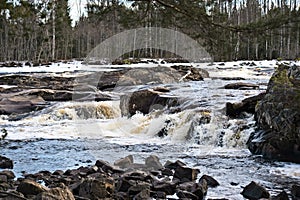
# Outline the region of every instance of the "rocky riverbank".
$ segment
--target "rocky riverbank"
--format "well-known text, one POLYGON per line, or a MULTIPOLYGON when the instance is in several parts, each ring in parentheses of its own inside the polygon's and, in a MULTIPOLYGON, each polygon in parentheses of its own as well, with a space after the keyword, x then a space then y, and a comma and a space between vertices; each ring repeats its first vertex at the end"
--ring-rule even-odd
POLYGON ((300 66, 280 65, 269 81, 268 87, 266 93, 260 102, 256 105, 255 117, 257 124, 257 130, 251 134, 248 142, 248 146, 251 152, 255 154, 261 154, 268 158, 300 163, 300 66))
MULTIPOLYGON (((189 167, 184 163, 179 160, 175 161, 167 161, 163 166, 156 155, 152 155, 146 158, 144 164, 134 163, 133 156, 130 155, 116 161, 112 164, 102 160, 97 160, 94 165, 73 169, 69 169, 65 171, 57 170, 53 172, 47 171, 43 171, 33 174, 24 174, 24 177, 15 179, 15 175, 12 171, 6 170, 0 171, 0 199, 5 200, 32 200, 75 200, 120 199, 134 199, 138 200, 153 199, 193 199, 191 200, 205 199, 209 188, 216 187, 220 185, 218 181, 206 174, 202 174, 199 169, 189 167)), ((267 189, 253 181, 241 189, 241 195, 247 199, 264 199, 289 200, 288 194, 284 191, 279 192, 277 196, 271 196, 267 189)), ((296 199, 300 198, 300 185, 293 185, 291 191, 292 199, 296 199)), ((12 163, 8 158, 1 157, 1 163, 7 162, 12 163)), ((224 200, 227 199, 224 195, 224 200)), ((2 167, 8 165, 1 165, 2 167)))

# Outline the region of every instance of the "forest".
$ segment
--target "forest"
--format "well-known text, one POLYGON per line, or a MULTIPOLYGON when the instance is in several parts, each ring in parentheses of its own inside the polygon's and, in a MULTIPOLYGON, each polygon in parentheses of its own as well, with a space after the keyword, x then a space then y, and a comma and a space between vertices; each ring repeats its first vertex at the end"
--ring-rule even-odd
MULTIPOLYGON (((86 8, 78 20, 73 25, 70 16, 70 8, 67 0, 0 0, 0 61, 25 61, 42 62, 73 59, 83 59, 96 46, 106 39, 125 30, 144 27, 159 27, 168 28, 179 31, 188 35, 195 40, 208 51, 215 61, 277 59, 300 59, 300 0, 138 0, 134 1, 114 0, 87 0, 86 8)), ((123 56, 150 57, 167 57, 174 56, 167 52, 162 52, 157 49, 141 49, 123 56)))

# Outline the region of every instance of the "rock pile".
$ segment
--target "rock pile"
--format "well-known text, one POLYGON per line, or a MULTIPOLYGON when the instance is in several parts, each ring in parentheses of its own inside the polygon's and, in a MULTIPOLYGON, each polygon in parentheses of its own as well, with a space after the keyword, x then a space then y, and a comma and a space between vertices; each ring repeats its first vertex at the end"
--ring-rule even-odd
MULTIPOLYGON (((157 156, 152 155, 147 158, 144 164, 134 163, 133 157, 130 155, 114 162, 114 165, 102 160, 97 160, 94 165, 75 169, 69 169, 65 171, 57 170, 53 172, 43 171, 33 174, 24 174, 24 177, 16 180, 14 173, 8 170, 4 170, 0 172, 0 200, 27 200, 31 199, 38 200, 83 200, 114 199, 134 199, 138 200, 153 199, 190 199, 194 200, 205 199, 209 188, 218 187, 220 183, 209 175, 203 175, 198 179, 200 172, 198 168, 190 168, 184 163, 178 160, 174 162, 167 161, 163 166, 157 156)), ((263 187, 255 182, 251 182, 249 185, 245 186, 241 194, 245 199, 255 199, 270 198, 269 192, 263 187)), ((293 198, 296 199, 300 197, 300 186, 294 185, 291 192, 293 198)), ((279 199, 283 200, 288 199, 287 193, 284 191, 271 199, 279 199)))

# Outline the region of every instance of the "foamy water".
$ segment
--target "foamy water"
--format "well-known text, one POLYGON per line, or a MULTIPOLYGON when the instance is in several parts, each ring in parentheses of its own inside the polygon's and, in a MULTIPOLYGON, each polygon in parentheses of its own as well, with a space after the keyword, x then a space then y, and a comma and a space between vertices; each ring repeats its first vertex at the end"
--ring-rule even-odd
MULTIPOLYGON (((224 109, 226 102, 238 102, 245 98, 258 94, 265 90, 269 79, 276 66, 276 61, 265 61, 255 62, 256 66, 243 65, 242 62, 218 63, 211 65, 201 63, 192 65, 200 68, 204 68, 209 71, 210 77, 203 81, 168 84, 160 85, 170 89, 169 95, 184 99, 181 112, 173 113, 155 111, 146 115, 138 113, 129 118, 122 115, 119 107, 120 101, 92 102, 67 102, 53 103, 42 111, 34 112, 18 121, 10 121, 7 116, 0 116, 0 126, 8 132, 7 141, 3 145, 1 152, 15 161, 15 172, 20 175, 22 171, 31 172, 42 170, 49 170, 73 168, 77 165, 87 165, 86 160, 102 159, 111 162, 122 157, 133 154, 136 162, 143 162, 145 158, 151 154, 157 154, 163 163, 168 160, 182 160, 190 166, 199 168, 202 174, 206 173, 216 178, 222 184, 218 188, 209 190, 208 197, 212 198, 223 197, 234 199, 243 199, 240 194, 241 188, 253 180, 261 183, 273 194, 277 194, 278 190, 289 188, 291 183, 300 181, 300 167, 296 164, 266 161, 256 156, 252 156, 245 145, 250 134, 256 126, 252 116, 248 115, 241 119, 229 119, 225 114, 224 109), (229 83, 244 82, 260 85, 258 90, 225 90, 224 86, 229 83), (242 81, 232 80, 222 80, 223 77, 239 77, 247 79, 242 81), (158 133, 164 128, 167 135, 159 138, 158 133), (239 183, 234 187, 230 182, 239 183), (280 181, 279 177, 289 181, 280 181), (206 118, 210 118, 209 122, 205 121, 206 118)), ((86 68, 76 66, 72 70, 103 71, 109 67, 90 66, 86 68)), ((128 88, 120 86, 107 94, 129 93, 128 88)), ((144 88, 151 88, 153 85, 145 85, 144 88)), ((149 67, 156 67, 152 63, 149 67)), ((137 68, 143 66, 136 64, 137 68)), ((54 65, 53 71, 57 71, 54 65)), ((60 69, 72 69, 72 67, 60 69)), ((85 73, 81 71, 77 73, 85 73)))

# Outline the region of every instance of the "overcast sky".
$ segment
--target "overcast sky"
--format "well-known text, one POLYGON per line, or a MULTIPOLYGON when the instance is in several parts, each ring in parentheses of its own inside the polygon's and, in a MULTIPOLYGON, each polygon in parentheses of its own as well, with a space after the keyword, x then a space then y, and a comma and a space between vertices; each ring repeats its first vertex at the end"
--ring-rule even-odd
POLYGON ((85 7, 87 0, 69 0, 70 12, 71 17, 73 21, 73 25, 75 24, 75 20, 76 22, 82 14, 85 14, 85 7))

